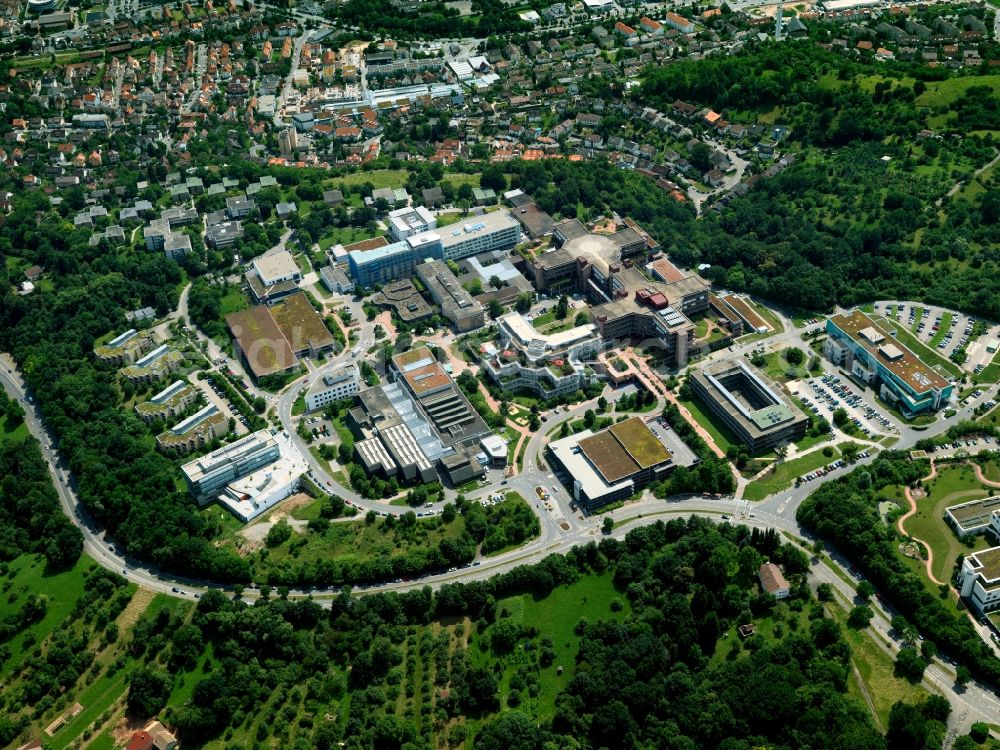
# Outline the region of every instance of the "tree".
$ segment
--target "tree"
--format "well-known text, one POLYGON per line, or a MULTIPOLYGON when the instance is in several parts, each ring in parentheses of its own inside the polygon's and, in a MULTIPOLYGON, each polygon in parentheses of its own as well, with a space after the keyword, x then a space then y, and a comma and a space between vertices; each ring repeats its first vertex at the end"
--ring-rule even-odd
POLYGON ((847 463, 852 463, 856 460, 861 449, 861 446, 857 443, 849 442, 841 445, 841 452, 842 456, 847 463))
POLYGON ((514 306, 517 312, 523 314, 527 313, 530 309, 534 301, 534 295, 529 292, 523 292, 517 296, 514 306))
POLYGON ((274 524, 268 532, 266 538, 266 543, 268 547, 276 547, 287 541, 291 537, 292 531, 291 527, 286 520, 283 518, 274 524))
POLYGON ((955 684, 960 688, 964 688, 972 679, 972 674, 968 667, 964 665, 959 665, 956 669, 956 675, 955 684))
POLYGON ((805 355, 803 351, 797 347, 791 347, 785 350, 784 355, 786 360, 790 365, 797 366, 801 365, 805 360, 805 355))
POLYGON ((858 584, 857 591, 857 596, 863 601, 868 602, 876 591, 872 583, 867 580, 863 580, 858 584))
POLYGON ((154 716, 164 708, 173 686, 173 680, 168 674, 143 667, 138 667, 131 673, 127 700, 128 714, 138 719, 147 719, 154 716))
POLYGON ((602 533, 605 535, 610 535, 614 528, 614 521, 610 516, 606 516, 602 523, 602 533))
POLYGON ((820 583, 817 587, 817 599, 822 602, 832 601, 833 597, 833 589, 831 584, 827 583, 820 583))
POLYGON ((856 629, 867 628, 874 616, 873 610, 866 605, 859 605, 852 608, 848 618, 848 625, 856 629))
POLYGON ((491 319, 495 320, 501 316, 502 316, 504 311, 503 306, 497 298, 491 298, 488 304, 488 311, 491 319))
POLYGON ((839 406, 832 414, 832 419, 835 426, 842 428, 849 422, 849 416, 845 409, 839 406))
POLYGON ((914 684, 918 684, 922 679, 927 663, 922 659, 914 648, 910 647, 904 647, 898 652, 894 670, 897 675, 909 681, 914 684))
POLYGON ((972 724, 969 733, 969 737, 978 744, 982 744, 985 743, 989 736, 989 725, 983 722, 976 722, 972 724))
POLYGON ((597 417, 595 411, 592 409, 586 409, 584 416, 584 424, 587 429, 592 429, 596 422, 597 417))
POLYGON ((561 295, 556 306, 555 315, 561 321, 567 317, 569 309, 569 301, 567 295, 561 295))

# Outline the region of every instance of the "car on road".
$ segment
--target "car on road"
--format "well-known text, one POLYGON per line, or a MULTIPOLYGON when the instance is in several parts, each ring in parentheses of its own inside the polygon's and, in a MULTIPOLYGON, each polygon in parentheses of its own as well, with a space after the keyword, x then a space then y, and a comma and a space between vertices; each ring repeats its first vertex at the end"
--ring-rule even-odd
POLYGON ((179 593, 179 589, 176 587, 172 587, 171 590, 174 593, 179 593))

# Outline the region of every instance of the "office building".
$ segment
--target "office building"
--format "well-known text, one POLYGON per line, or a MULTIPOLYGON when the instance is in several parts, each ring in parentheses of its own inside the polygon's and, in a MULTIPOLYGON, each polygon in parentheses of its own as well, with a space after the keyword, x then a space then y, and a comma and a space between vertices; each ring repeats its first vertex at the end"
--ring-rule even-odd
POLYGON ((390 212, 387 217, 388 232, 389 236, 395 243, 415 235, 435 230, 437 226, 437 219, 424 205, 411 208, 407 207, 398 209, 390 212))
POLYGON ((1000 547, 993 547, 988 549, 966 555, 958 575, 958 588, 962 597, 974 612, 982 614, 1000 609, 1000 547))
POLYGON ((266 304, 271 305, 293 294, 298 291, 298 283, 302 277, 301 271, 290 253, 286 250, 263 256, 253 261, 251 269, 244 276, 256 304, 266 304))
POLYGON ((590 363, 604 347, 604 342, 595 325, 590 323, 552 334, 542 334, 520 313, 510 312, 497 319, 498 334, 496 352, 484 357, 481 363, 484 371, 506 391, 532 393, 549 400, 582 389, 599 378, 590 363))
POLYGON ((243 229, 240 221, 227 221, 220 223, 211 225, 206 228, 205 235, 206 244, 213 248, 221 249, 230 247, 243 237, 243 229))
POLYGON ((268 430, 261 430, 245 436, 223 447, 183 465, 182 470, 189 492, 200 505, 204 505, 218 495, 228 483, 245 476, 275 461, 280 455, 278 442, 268 430))
POLYGON ((277 448, 277 458, 227 482, 217 497, 218 502, 229 510, 240 520, 247 523, 276 506, 283 500, 299 490, 302 476, 308 472, 308 464, 289 439, 282 433, 278 433, 272 438, 277 448))
POLYGON ((610 234, 591 232, 579 221, 573 219, 561 222, 554 227, 553 238, 556 249, 537 256, 528 267, 537 290, 555 295, 578 292, 586 295, 593 305, 592 317, 602 338, 607 342, 632 339, 657 340, 663 352, 657 357, 670 366, 680 368, 703 350, 695 344, 695 327, 690 317, 705 314, 709 307, 709 285, 696 274, 677 274, 668 281, 659 282, 646 277, 635 266, 658 247, 657 243, 631 220, 626 220, 624 228, 610 234))
POLYGON ((959 537, 971 537, 989 532, 995 537, 1000 539, 1000 511, 1000 496, 990 496, 973 500, 945 508, 945 519, 959 537))
POLYGON ((863 312, 855 311, 849 314, 837 314, 828 318, 826 325, 828 337, 824 345, 824 354, 835 364, 850 372, 853 377, 875 389, 881 398, 900 410, 907 417, 938 410, 950 401, 954 384, 920 360, 918 356, 893 337, 887 328, 875 322, 863 312))
POLYGON ((163 237, 163 250, 166 257, 178 261, 182 259, 193 250, 192 248, 189 235, 176 233, 171 233, 163 237))
POLYGON ((485 311, 482 305, 463 287, 459 283, 457 278, 443 261, 433 260, 418 265, 415 270, 416 275, 430 294, 433 301, 441 307, 442 313, 450 322, 457 332, 465 332, 480 328, 485 324, 485 311))
POLYGON ((311 384, 304 397, 307 412, 312 412, 323 408, 330 403, 355 396, 359 391, 360 377, 357 366, 349 364, 334 372, 324 375, 311 384))
POLYGON ((575 502, 591 511, 615 501, 627 499, 650 483, 664 478, 677 466, 691 466, 697 462, 697 457, 663 421, 651 420, 648 424, 641 417, 633 417, 596 433, 586 430, 576 435, 549 442, 547 449, 550 465, 569 490, 575 502))
POLYGON ((240 355, 254 377, 258 379, 264 376, 288 371, 298 366, 298 356, 316 356, 333 349, 336 343, 319 314, 314 310, 304 292, 298 291, 271 305, 261 305, 226 316, 226 321, 240 355))
POLYGON ((176 417, 197 400, 198 394, 194 387, 182 380, 176 380, 172 384, 153 396, 147 401, 137 404, 135 408, 136 412, 141 419, 148 424, 158 419, 168 420, 176 417))
POLYGON ((349 416, 350 425, 359 439, 355 444, 357 458, 366 471, 399 477, 406 481, 432 481, 437 475, 457 486, 484 474, 488 457, 478 458, 481 439, 490 435, 490 430, 427 347, 422 347, 392 357, 389 383, 361 391, 349 416))
POLYGON ((393 280, 412 278, 416 266, 425 260, 442 258, 442 254, 440 238, 433 232, 410 236, 402 241, 370 249, 352 251, 347 255, 351 274, 360 287, 371 287, 377 284, 384 284, 393 280))
POLYGON ((754 454, 762 453, 778 445, 793 442, 804 435, 810 420, 779 388, 743 358, 713 362, 689 374, 688 382, 695 397, 735 435, 754 454))
POLYGON ((521 226, 505 209, 473 217, 463 223, 449 226, 439 230, 442 248, 442 259, 447 260, 457 260, 487 252, 511 250, 521 242, 521 226))

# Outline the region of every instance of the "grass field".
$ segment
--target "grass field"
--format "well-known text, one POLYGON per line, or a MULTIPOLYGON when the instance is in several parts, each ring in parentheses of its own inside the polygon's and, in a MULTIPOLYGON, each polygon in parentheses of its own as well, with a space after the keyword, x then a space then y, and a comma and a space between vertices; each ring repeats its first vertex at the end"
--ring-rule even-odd
POLYGON ((794 482, 795 478, 833 462, 839 457, 839 451, 834 447, 832 456, 828 457, 823 455, 823 450, 817 450, 803 456, 776 465, 774 472, 769 472, 760 479, 754 480, 749 483, 744 493, 744 498, 748 500, 760 500, 768 496, 791 486, 794 482))
POLYGON ((400 528, 394 529, 387 528, 383 519, 371 524, 361 521, 332 524, 324 534, 308 533, 308 543, 302 546, 294 544, 301 535, 293 533, 291 540, 269 550, 268 561, 276 563, 294 558, 301 561, 314 561, 331 558, 363 560, 400 555, 417 548, 438 546, 443 539, 459 537, 465 526, 460 519, 450 524, 444 524, 437 518, 419 519, 413 531, 405 532, 400 528))
MULTIPOLYGON (((574 630, 579 620, 586 619, 591 622, 610 619, 624 620, 630 615, 630 607, 627 598, 614 589, 611 574, 600 576, 590 575, 571 585, 556 589, 543 599, 537 599, 528 593, 499 600, 497 604, 497 613, 507 612, 514 623, 538 628, 542 636, 552 638, 557 656, 552 666, 541 670, 539 692, 534 709, 539 718, 552 717, 556 695, 572 679, 579 639, 574 630), (617 598, 622 605, 621 612, 611 611, 611 601, 617 598), (560 677, 557 672, 560 665, 565 668, 560 677)), ((501 682, 501 692, 506 698, 514 665, 508 665, 501 682)))
POLYGON ((946 80, 926 83, 926 91, 916 98, 917 106, 936 107, 949 105, 961 98, 970 88, 978 86, 989 86, 993 91, 994 96, 1000 95, 1000 75, 986 75, 951 78, 946 80))
MULTIPOLYGON (((856 630, 847 626, 847 609, 840 601, 827 607, 828 612, 838 621, 851 648, 853 663, 874 705, 875 713, 883 727, 888 726, 889 713, 893 704, 901 700, 913 703, 924 699, 928 693, 922 685, 914 685, 907 681, 896 677, 894 673, 894 659, 874 641, 870 632, 856 630)), ((849 693, 857 696, 866 706, 861 687, 857 681, 857 675, 851 673, 848 682, 849 693)))
POLYGON ((24 643, 28 640, 34 643, 56 628, 58 624, 68 619, 77 599, 83 591, 83 586, 86 576, 98 566, 92 559, 84 554, 71 570, 59 573, 53 573, 47 569, 44 557, 23 555, 8 563, 8 572, 4 577, 2 590, 4 595, 0 602, 0 616, 17 611, 22 607, 29 593, 35 592, 44 593, 49 597, 47 613, 44 618, 30 627, 9 643, 10 657, 0 664, 0 678, 6 677, 9 669, 18 662, 25 652, 24 643), (25 634, 30 634, 30 638, 25 638, 25 634))
POLYGON ((12 420, 5 416, 0 416, 0 438, 13 441, 20 442, 29 436, 29 432, 23 419, 12 420))
POLYGON ((697 400, 681 402, 689 410, 696 421, 709 432, 720 449, 725 452, 733 445, 738 444, 738 440, 731 430, 708 413, 697 400))
MULTIPOLYGON (((948 580, 956 558, 960 554, 967 553, 971 550, 960 540, 944 520, 944 508, 986 496, 987 492, 976 478, 970 465, 941 467, 937 477, 928 484, 929 495, 917 501, 917 512, 904 522, 904 529, 911 535, 923 541, 930 547, 933 554, 932 572, 938 580, 948 580)), ((975 549, 983 549, 990 546, 984 537, 977 537, 975 549)))
POLYGON ((347 227, 343 228, 329 228, 319 240, 317 244, 324 251, 337 244, 347 245, 367 239, 371 239, 371 235, 365 228, 353 227, 347 227))

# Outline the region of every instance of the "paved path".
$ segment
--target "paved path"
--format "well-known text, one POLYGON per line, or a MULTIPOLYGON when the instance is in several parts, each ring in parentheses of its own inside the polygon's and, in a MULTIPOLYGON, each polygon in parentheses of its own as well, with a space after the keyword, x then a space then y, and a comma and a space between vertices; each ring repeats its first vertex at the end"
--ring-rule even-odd
MULTIPOLYGON (((941 585, 945 583, 936 578, 932 572, 933 558, 933 551, 930 544, 916 537, 911 536, 905 529, 905 521, 914 515, 917 511, 917 504, 912 496, 910 487, 906 486, 904 489, 905 496, 911 508, 897 520, 897 527, 900 533, 904 536, 912 539, 922 545, 926 551, 927 555, 925 562, 926 572, 929 579, 937 585, 941 585)), ((937 467, 933 457, 930 462, 931 464, 931 472, 919 481, 923 482, 927 482, 933 479, 937 476, 937 467)))

